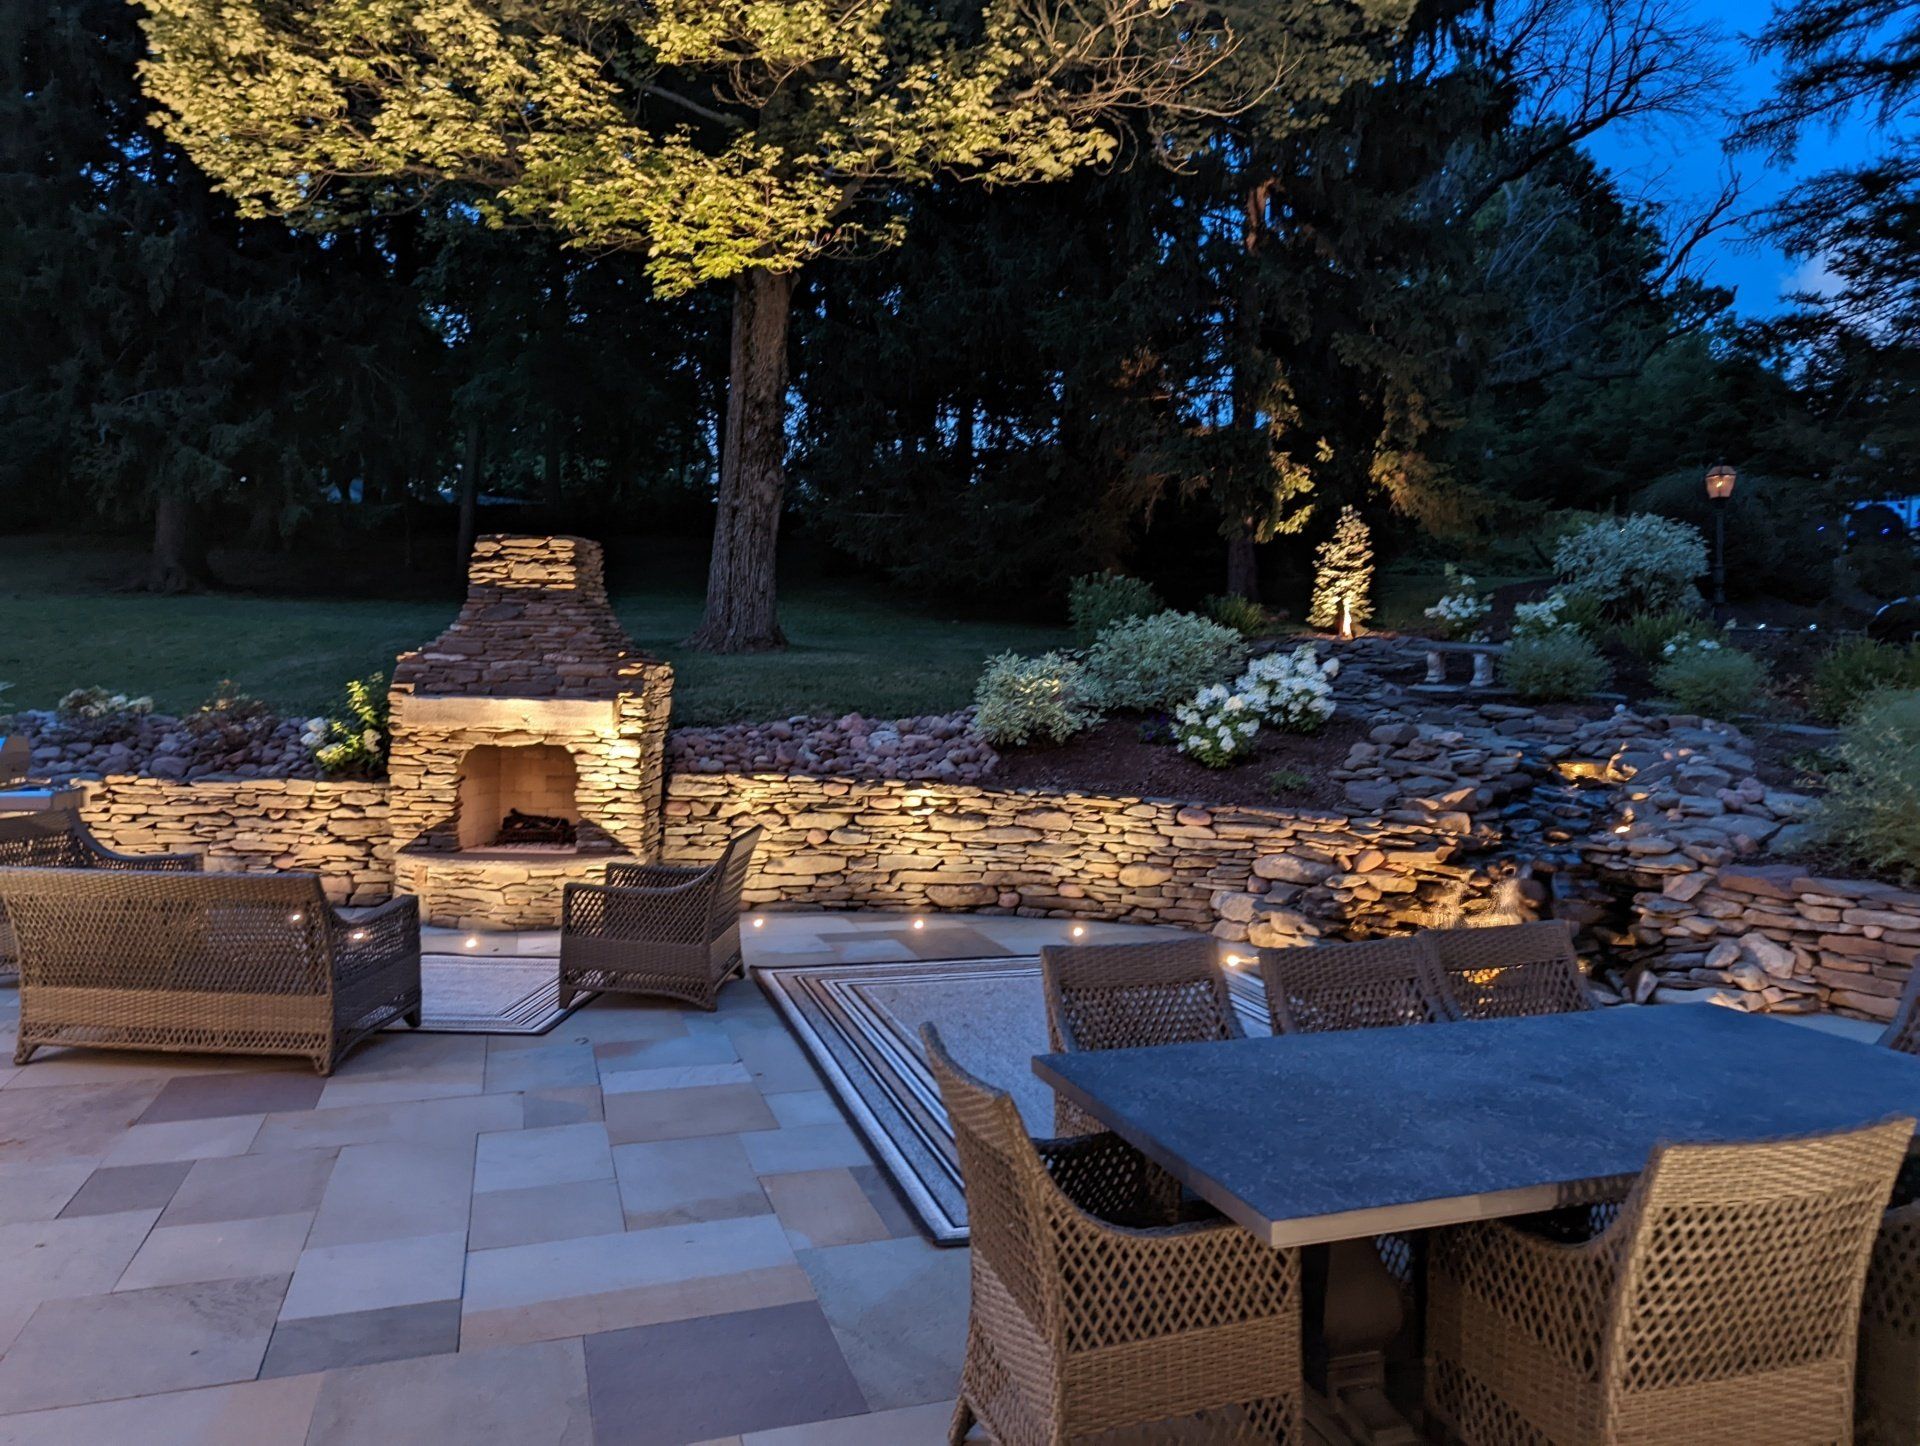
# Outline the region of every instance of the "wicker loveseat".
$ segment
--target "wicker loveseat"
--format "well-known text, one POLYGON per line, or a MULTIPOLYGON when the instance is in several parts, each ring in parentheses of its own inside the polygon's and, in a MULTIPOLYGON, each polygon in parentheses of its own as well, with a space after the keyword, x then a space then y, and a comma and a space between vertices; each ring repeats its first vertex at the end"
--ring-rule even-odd
MULTIPOLYGON (((101 845, 74 813, 57 811, 0 817, 0 868, 34 867, 47 868, 191 872, 200 869, 199 856, 185 853, 132 855, 118 853, 101 845)), ((16 944, 3 902, 0 900, 0 979, 11 978, 15 970, 16 944)))
POLYGON ((307 1059, 324 1076, 356 1042, 401 1018, 418 1027, 421 1003, 418 901, 406 896, 353 921, 330 908, 316 875, 259 876, 82 869, 0 868, 0 900, 12 918, 19 948, 20 1016, 16 1065, 45 1045, 294 1056, 307 1059))

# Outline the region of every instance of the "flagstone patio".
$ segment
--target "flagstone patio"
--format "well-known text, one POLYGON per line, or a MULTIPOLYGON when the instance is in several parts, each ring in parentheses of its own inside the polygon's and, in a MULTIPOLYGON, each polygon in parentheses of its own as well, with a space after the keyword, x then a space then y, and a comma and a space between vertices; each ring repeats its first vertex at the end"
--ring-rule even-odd
MULTIPOLYGON (((756 986, 733 984, 716 1015, 633 1000, 597 999, 542 1037, 388 1034, 355 1052, 329 1080, 300 1065, 97 1051, 46 1052, 24 1069, 0 1063, 0 1446, 48 1443, 390 1443, 747 1443, 770 1446, 912 1446, 943 1441, 967 1318, 967 1252, 928 1243, 805 1056, 756 986)), ((749 962, 819 963, 1026 954, 1068 935, 1066 922, 970 917, 774 914, 749 935, 749 962)), ((0 1058, 10 1059, 17 995, 0 985, 0 1058)), ((540 939, 484 939, 479 948, 539 952, 540 939)), ((1085 937, 1142 937, 1153 931, 1088 924, 1085 937)))

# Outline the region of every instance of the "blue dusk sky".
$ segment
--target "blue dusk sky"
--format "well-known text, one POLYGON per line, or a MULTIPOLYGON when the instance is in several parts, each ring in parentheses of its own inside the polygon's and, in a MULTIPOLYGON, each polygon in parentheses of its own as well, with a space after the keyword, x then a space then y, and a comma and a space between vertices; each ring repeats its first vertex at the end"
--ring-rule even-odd
MULTIPOLYGON (((1772 93, 1776 68, 1770 55, 1755 59, 1745 37, 1763 27, 1770 7, 1765 0, 1680 0, 1699 22, 1720 29, 1719 59, 1724 69, 1725 113, 1694 124, 1668 123, 1604 133, 1589 144, 1594 157, 1622 178, 1628 190, 1669 206, 1677 216, 1697 210, 1716 196, 1730 164, 1742 180, 1741 212, 1758 211, 1778 199, 1798 178, 1870 158, 1880 150, 1881 136, 1868 120, 1854 116, 1835 134, 1819 128, 1804 136, 1793 163, 1782 167, 1761 151, 1726 154, 1722 141, 1742 112, 1772 93)), ((1711 283, 1735 291, 1735 312, 1748 318, 1781 311, 1783 293, 1797 289, 1819 290, 1819 264, 1794 260, 1737 222, 1703 244, 1696 254, 1694 270, 1711 283)))

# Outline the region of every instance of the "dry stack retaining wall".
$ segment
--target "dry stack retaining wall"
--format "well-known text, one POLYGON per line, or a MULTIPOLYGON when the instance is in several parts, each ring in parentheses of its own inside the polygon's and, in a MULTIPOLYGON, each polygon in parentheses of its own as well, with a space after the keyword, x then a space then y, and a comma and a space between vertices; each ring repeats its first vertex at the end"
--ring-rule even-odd
POLYGON ((1222 939, 1278 945, 1336 932, 1400 932, 1466 904, 1486 883, 1471 866, 1456 862, 1473 826, 1465 814, 1411 810, 1378 818, 1248 807, 1205 807, 1164 800, 982 789, 963 785, 741 774, 674 776, 667 790, 664 855, 671 863, 716 858, 728 837, 756 823, 766 829, 746 896, 753 904, 923 909, 974 909, 1171 924, 1211 930, 1222 939))
POLYGON ((1650 966, 1660 979, 1663 999, 1687 989, 1714 991, 1719 1002, 1757 1012, 1811 1012, 1822 1009, 1872 1020, 1890 1020, 1920 949, 1920 894, 1872 882, 1814 877, 1791 865, 1731 865, 1668 877, 1661 889, 1637 896, 1638 930, 1644 943, 1664 946, 1650 966))
POLYGON ((385 783, 273 779, 186 783, 118 774, 84 784, 83 819, 106 846, 129 852, 194 851, 205 853, 208 869, 225 872, 307 871, 321 875, 329 898, 337 903, 370 904, 389 898, 393 886, 392 841, 385 783))

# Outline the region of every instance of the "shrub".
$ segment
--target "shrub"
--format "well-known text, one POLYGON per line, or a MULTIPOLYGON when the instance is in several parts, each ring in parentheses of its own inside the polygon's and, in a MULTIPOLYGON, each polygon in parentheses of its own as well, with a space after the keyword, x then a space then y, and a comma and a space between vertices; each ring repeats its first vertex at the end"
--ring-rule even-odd
POLYGON ((1583 697, 1605 686, 1611 675, 1609 666, 1591 641, 1578 631, 1564 629, 1510 642, 1501 660, 1501 673, 1508 686, 1523 698, 1540 701, 1583 697))
POLYGON ((1842 724, 1869 695, 1885 689, 1920 689, 1920 646, 1910 645, 1902 647, 1858 637, 1843 642, 1815 663, 1809 687, 1809 703, 1814 714, 1827 723, 1842 724))
POLYGON ((1715 637, 1715 630, 1698 615, 1681 609, 1671 609, 1662 611, 1640 611, 1613 628, 1613 636, 1620 645, 1643 662, 1656 665, 1670 654, 1665 651, 1671 642, 1715 637))
POLYGON ((1699 606, 1700 599, 1694 583, 1707 569, 1708 555, 1704 538, 1695 527, 1652 514, 1634 514, 1619 520, 1601 519, 1562 539, 1554 551, 1554 570, 1572 591, 1594 598, 1609 617, 1623 618, 1639 612, 1699 606))
POLYGON ((1277 796, 1302 793, 1311 787, 1313 779, 1306 773, 1292 768, 1277 768, 1265 775, 1264 784, 1270 794, 1277 796))
POLYGON ((379 776, 385 770, 390 740, 389 706, 384 674, 376 673, 346 684, 345 698, 333 717, 308 719, 302 738, 325 773, 338 776, 379 776))
POLYGON ((1446 567, 1447 590, 1435 603, 1424 610, 1424 616, 1435 623, 1445 638, 1477 637, 1480 624, 1492 610, 1491 600, 1479 592, 1477 580, 1449 563, 1446 567))
POLYGON ((1343 507, 1332 535, 1317 547, 1315 577, 1308 618, 1309 627, 1345 632, 1363 626, 1373 615, 1371 596, 1373 565, 1369 528, 1356 509, 1343 507))
POLYGON ((1766 669, 1759 659, 1739 649, 1723 647, 1711 639, 1678 638, 1666 643, 1667 658, 1653 673, 1653 686, 1676 703, 1681 711, 1724 719, 1749 708, 1766 683, 1766 669))
POLYGON ((1820 803, 1812 821, 1818 834, 1850 861, 1890 873, 1907 884, 1920 880, 1920 689, 1878 692, 1864 701, 1847 725, 1837 753, 1841 768, 1832 778, 1830 792, 1820 803))
POLYGON ((1133 618, 1151 616, 1165 611, 1165 605, 1148 582, 1122 574, 1107 572, 1075 577, 1069 584, 1069 618, 1076 640, 1083 646, 1091 643, 1111 624, 1133 618))
POLYGON ((1303 645, 1287 653, 1270 653, 1255 659, 1234 685, 1234 690, 1254 700, 1262 722, 1285 731, 1303 733, 1316 732, 1334 712, 1336 706, 1332 694, 1332 680, 1339 670, 1339 661, 1331 657, 1320 663, 1312 645, 1303 645))
POLYGON ((1266 609, 1259 604, 1238 595, 1208 596, 1205 601, 1206 615, 1223 626, 1231 628, 1246 638, 1259 636, 1270 630, 1272 621, 1266 609))
POLYGON ((975 691, 976 732, 995 745, 1022 745, 1037 739, 1059 743, 1098 721, 1100 710, 1089 701, 1086 669, 1081 662, 1055 651, 1031 658, 1009 652, 988 659, 975 691))
POLYGON ((1190 702, 1180 705, 1174 712, 1177 749, 1208 768, 1225 768, 1242 760, 1254 750, 1259 729, 1259 717, 1255 700, 1217 683, 1198 692, 1190 702))
POLYGON ((117 714, 143 714, 151 712, 154 706, 151 696, 133 698, 121 693, 109 693, 106 689, 96 686, 72 689, 60 699, 56 706, 58 712, 86 719, 97 719, 117 714))
POLYGON ((1233 674, 1241 662, 1245 648, 1237 632, 1190 613, 1165 612, 1149 617, 1136 617, 1108 625, 1096 639, 1086 659, 1090 700, 1101 708, 1140 711, 1174 708, 1190 700, 1199 689, 1233 674))

